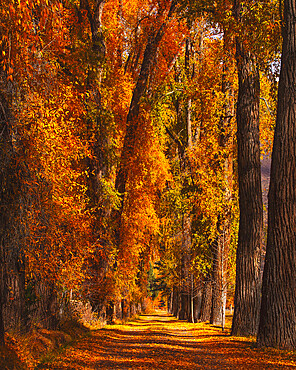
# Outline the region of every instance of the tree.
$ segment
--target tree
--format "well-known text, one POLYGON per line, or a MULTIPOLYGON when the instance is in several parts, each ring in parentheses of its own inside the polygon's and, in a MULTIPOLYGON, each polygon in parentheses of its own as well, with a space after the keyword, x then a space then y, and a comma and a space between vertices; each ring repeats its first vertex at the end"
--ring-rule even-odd
MULTIPOLYGON (((236 57, 238 72, 239 87, 236 116, 237 120, 238 171, 240 218, 236 265, 236 284, 234 304, 235 308, 232 326, 232 335, 253 335, 257 334, 260 302, 260 272, 262 243, 263 213, 261 182, 261 177, 259 127, 259 104, 260 92, 259 71, 256 58, 248 48, 244 34, 236 37, 236 57)), ((237 0, 234 3, 234 16, 243 29, 243 20, 242 16, 243 4, 237 0)), ((251 6, 248 2, 244 6, 251 6)))
POLYGON ((4 343, 3 331, 8 329, 23 330, 26 326, 27 321, 24 298, 25 294, 25 271, 24 250, 26 234, 26 221, 22 222, 23 210, 25 203, 26 196, 24 190, 25 188, 23 180, 27 179, 26 172, 26 164, 23 160, 23 142, 21 136, 17 134, 16 125, 17 121, 13 107, 14 97, 17 87, 13 80, 14 59, 13 51, 10 55, 11 59, 7 56, 7 50, 12 47, 9 46, 14 34, 13 30, 18 16, 13 11, 10 16, 11 5, 9 1, 2 9, 2 19, 3 21, 0 33, 1 52, 0 61, 0 113, 1 131, 0 144, 1 148, 0 153, 1 171, 0 175, 1 187, 0 195, 1 203, 0 241, 1 245, 1 279, 0 290, 1 300, 0 304, 1 308, 0 319, 0 342, 4 343))
POLYGON ((280 77, 278 91, 277 114, 273 148, 269 196, 267 245, 262 287, 262 299, 259 328, 257 340, 258 345, 276 347, 291 350, 296 348, 296 298, 295 294, 296 286, 296 252, 295 248, 296 234, 296 212, 295 208, 296 186, 295 168, 296 164, 296 149, 295 144, 296 136, 295 103, 296 93, 294 88, 296 72, 296 45, 295 36, 296 32, 295 19, 296 15, 295 6, 295 0, 284 0, 282 31, 283 40, 280 77))
POLYGON ((224 292, 226 285, 225 281, 228 271, 226 265, 229 233, 222 217, 229 217, 229 196, 231 184, 231 163, 233 131, 230 103, 232 95, 225 86, 225 76, 223 77, 224 52, 221 39, 213 38, 206 19, 201 17, 196 19, 192 27, 192 31, 184 49, 184 56, 180 54, 174 68, 177 75, 166 84, 167 93, 163 93, 162 100, 166 114, 162 116, 168 135, 168 148, 167 155, 170 159, 172 172, 174 179, 168 186, 164 193, 163 204, 165 211, 163 241, 165 248, 162 259, 166 268, 171 270, 169 275, 164 267, 163 276, 171 292, 169 300, 171 312, 183 319, 194 321, 201 318, 207 320, 211 308, 215 305, 221 324, 222 288, 218 275, 223 274, 224 292), (212 286, 213 279, 217 294, 214 305, 212 305, 212 286), (223 258, 223 266, 220 270, 215 261, 220 263, 223 258), (223 79, 224 89, 220 88, 223 79), (217 240, 219 240, 219 254, 218 251, 217 240), (166 278, 171 274, 171 279, 166 278))
MULTIPOLYGON (((152 2, 148 4, 144 3, 141 16, 136 23, 136 36, 140 35, 145 46, 139 50, 137 59, 138 63, 134 62, 134 68, 138 71, 126 120, 125 131, 115 183, 116 190, 120 193, 121 201, 120 207, 114 210, 113 215, 115 227, 115 242, 118 254, 116 265, 119 285, 123 288, 122 296, 127 296, 131 293, 128 288, 134 284, 139 261, 141 248, 145 248, 144 238, 156 232, 158 220, 154 209, 158 194, 164 186, 167 175, 167 162, 163 154, 161 132, 154 123, 151 113, 152 95, 160 80, 155 78, 157 73, 155 66, 160 64, 160 52, 162 44, 167 42, 165 37, 169 31, 175 24, 178 30, 178 23, 174 19, 177 9, 178 1, 173 0, 168 2, 152 2)), ((131 60, 128 58, 126 63, 127 71, 131 60)), ((168 69, 168 62, 165 60, 164 67, 168 69)))
MULTIPOLYGON (((8 139, 8 111, 7 102, 4 95, 3 91, 1 91, 0 98, 0 112, 1 126, 4 136, 6 140, 1 140, 6 144, 1 151, 1 167, 2 169, 0 177, 1 183, 1 206, 2 210, 1 214, 0 245, 0 288, 0 345, 4 345, 4 315, 3 308, 6 301, 7 293, 7 281, 6 270, 5 257, 6 253, 5 238, 5 231, 8 220, 7 219, 7 201, 3 190, 5 184, 7 180, 7 155, 11 149, 7 150, 6 146, 10 147, 8 139)), ((1 90, 4 88, 1 86, 1 90)), ((2 74, 3 77, 3 71, 2 74)))
POLYGON ((217 236, 213 248, 213 276, 215 277, 213 281, 213 299, 211 319, 211 323, 224 326, 227 291, 228 257, 231 244, 231 231, 233 203, 234 199, 233 192, 233 163, 234 139, 232 133, 234 110, 233 96, 234 92, 234 76, 233 37, 229 37, 229 33, 222 20, 223 42, 222 61, 223 65, 221 90, 222 94, 223 104, 220 120, 218 138, 220 149, 219 154, 220 170, 222 179, 221 184, 223 195, 221 200, 222 206, 219 212, 217 223, 217 236))
POLYGON ((125 134, 119 170, 116 177, 116 189, 124 196, 126 186, 129 162, 129 159, 132 158, 135 144, 135 137, 138 126, 138 119, 140 108, 141 99, 144 97, 147 92, 148 83, 155 65, 154 65, 159 47, 161 41, 164 35, 167 25, 174 13, 178 2, 176 0, 172 0, 167 5, 159 4, 159 8, 157 11, 157 15, 156 24, 160 24, 158 28, 149 30, 151 33, 148 38, 144 53, 140 71, 133 94, 126 123, 126 134, 125 134))

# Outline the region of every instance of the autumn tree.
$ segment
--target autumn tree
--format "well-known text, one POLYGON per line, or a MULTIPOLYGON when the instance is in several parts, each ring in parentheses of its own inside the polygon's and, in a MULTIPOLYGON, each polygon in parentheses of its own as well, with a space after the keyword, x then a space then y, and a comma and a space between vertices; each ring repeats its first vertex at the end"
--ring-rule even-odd
MULTIPOLYGON (((245 16, 240 2, 235 2, 236 23, 232 18, 230 1, 152 1, 90 0, 58 1, 9 0, 1 7, 0 104, 1 178, 0 270, 2 277, 0 304, 0 339, 3 343, 3 329, 27 327, 34 321, 48 328, 58 327, 70 297, 89 300, 100 317, 112 321, 115 312, 121 319, 143 306, 149 293, 147 272, 154 261, 161 258, 159 275, 174 314, 188 320, 208 319, 211 311, 213 323, 221 323, 228 277, 228 254, 236 239, 235 186, 232 181, 233 135, 233 112, 236 81, 233 66, 233 34, 237 36, 237 63, 239 74, 239 100, 237 109, 241 211, 240 245, 244 242, 244 259, 238 257, 239 269, 245 261, 257 260, 258 245, 244 234, 245 217, 250 205, 247 185, 253 181, 252 189, 259 191, 258 142, 259 76, 255 55, 261 47, 253 48, 249 23, 245 16), (254 249, 254 253, 246 248, 246 243, 254 249)), ((260 225, 261 208, 257 192, 252 211, 259 203, 256 225, 260 225)), ((258 17, 261 2, 257 2, 251 9, 258 17)), ((248 289, 238 281, 238 290, 248 293, 248 289)), ((248 280, 248 284, 256 285, 256 281, 248 280)), ((266 59, 273 61, 271 53, 266 59)))
MULTIPOLYGON (((230 173, 221 174, 225 158, 232 155, 232 146, 222 142, 221 137, 224 133, 226 140, 231 140, 234 131, 224 106, 230 97, 221 92, 222 70, 216 66, 222 66, 223 52, 222 43, 212 35, 219 29, 207 29, 208 21, 201 16, 193 25, 191 34, 184 47, 184 57, 181 53, 174 69, 177 76, 167 87, 168 91, 162 98, 166 111, 162 119, 165 123, 169 141, 168 154, 174 179, 164 194, 164 233, 166 249, 162 263, 163 276, 167 276, 167 269, 171 269, 172 280, 165 278, 166 284, 172 290, 169 299, 171 312, 175 315, 193 321, 202 318, 209 321, 210 316, 204 315, 206 311, 210 313, 212 308, 212 296, 208 299, 213 283, 219 293, 218 279, 212 277, 214 261, 218 260, 214 255, 218 233, 217 228, 219 213, 225 214, 224 205, 229 207, 229 200, 223 195, 230 173), (220 124, 225 117, 225 125, 220 124), (168 120, 173 114, 174 120, 168 120), (166 260, 168 266, 164 266, 166 260)), ((222 312, 222 300, 217 299, 216 307, 222 312)), ((229 274, 225 265, 224 278, 229 274)))
POLYGON ((79 165, 87 155, 87 144, 81 140, 84 125, 82 101, 83 93, 77 87, 77 81, 70 80, 71 72, 65 65, 69 54, 69 25, 73 19, 73 9, 64 7, 58 2, 53 2, 49 5, 44 2, 37 3, 27 2, 11 3, 1 9, 3 22, 1 43, 3 48, 1 63, 7 83, 1 90, 6 94, 6 115, 10 117, 8 130, 3 130, 12 137, 6 143, 12 143, 12 151, 6 150, 7 154, 12 153, 10 164, 11 170, 15 167, 15 179, 6 182, 16 189, 11 193, 10 208, 14 216, 9 216, 13 231, 7 234, 11 240, 5 251, 6 264, 10 271, 8 297, 9 301, 5 315, 8 322, 16 329, 20 320, 22 328, 33 321, 40 322, 47 327, 56 327, 60 319, 59 302, 64 308, 62 290, 69 289, 82 280, 82 268, 84 259, 89 250, 90 218, 86 213, 85 169, 79 165), (53 25, 45 32, 45 25, 53 25), (31 321, 27 323, 28 312, 31 321))
MULTIPOLYGON (((169 41, 166 36, 175 26, 178 30, 178 22, 174 17, 177 10, 177 1, 163 2, 144 4, 136 25, 136 38, 140 38, 142 43, 141 47, 135 50, 139 64, 134 64, 138 71, 126 120, 125 132, 115 184, 116 190, 121 194, 121 206, 114 213, 116 242, 118 253, 118 274, 122 276, 123 269, 130 264, 127 273, 133 276, 135 271, 133 267, 138 258, 142 242, 138 243, 144 236, 148 237, 158 223, 153 221, 155 214, 153 202, 156 194, 163 186, 165 177, 160 173, 166 173, 166 161, 163 155, 161 145, 161 136, 156 126, 153 129, 151 114, 153 92, 159 83, 158 77, 168 69, 171 62, 169 54, 168 59, 160 61, 159 53, 169 41), (141 225, 136 232, 133 226, 134 221, 141 225), (156 181, 155 174, 159 171, 160 178, 156 181), (155 67, 156 63, 161 67, 158 71, 155 67), (129 245, 135 240, 134 246, 129 245), (151 167, 153 161, 155 168, 151 167), (151 143, 149 148, 146 143, 151 143)), ((179 39, 184 36, 180 33, 172 43, 174 49, 179 47, 179 39)), ((132 57, 127 59, 126 70, 129 71, 132 57)), ((127 290, 124 295, 128 294, 127 290)))
MULTIPOLYGON (((236 266, 237 265, 235 299, 235 309, 232 327, 232 335, 253 335, 257 333, 260 302, 260 269, 262 245, 263 210, 261 184, 261 177, 259 127, 259 104, 260 92, 259 71, 256 58, 244 43, 244 37, 241 33, 236 39, 236 56, 238 72, 239 86, 236 117, 237 117, 238 174, 240 218, 236 266)), ((242 16, 243 6, 250 6, 249 2, 243 5, 238 1, 234 1, 234 13, 237 21, 243 29, 243 20, 242 16)))
MULTIPOLYGON (((9 138, 9 122, 11 118, 9 113, 7 101, 4 94, 3 88, 3 84, 1 87, 1 111, 0 115, 1 119, 1 124, 3 133, 2 137, 6 138, 2 141, 7 145, 2 146, 1 155, 1 169, 2 167, 1 176, 1 206, 2 210, 1 215, 1 281, 0 289, 1 287, 0 314, 0 342, 2 346, 4 343, 4 311, 3 311, 7 296, 7 280, 6 257, 7 252, 6 251, 6 229, 9 219, 9 213, 7 207, 7 191, 3 190, 8 187, 7 181, 9 177, 8 175, 9 171, 9 153, 11 153, 11 144, 9 138)), ((4 74, 2 70, 2 80, 4 74)))
POLYGON ((25 264, 24 249, 27 232, 24 218, 27 198, 25 192, 26 186, 23 182, 28 178, 26 164, 22 162, 24 151, 22 136, 17 133, 16 124, 17 120, 14 109, 14 98, 19 86, 14 82, 13 75, 15 67, 14 50, 11 45, 18 35, 14 33, 16 20, 20 18, 14 11, 12 5, 9 1, 1 10, 2 24, 0 35, 1 50, 0 65, 1 83, 0 83, 1 117, 1 207, 1 314, 1 328, 23 330, 27 323, 27 316, 25 310, 25 264))
POLYGON ((295 0, 285 0, 284 4, 282 30, 283 41, 280 78, 279 82, 276 125, 274 139, 268 209, 268 231, 265 264, 263 277, 262 300, 259 329, 257 341, 260 346, 268 346, 293 350, 296 345, 295 321, 296 317, 295 306, 295 231, 295 175, 292 170, 295 166, 295 93, 294 89, 296 68, 295 59, 295 0))
POLYGON ((150 29, 150 34, 149 34, 142 61, 141 68, 133 94, 127 118, 126 129, 119 169, 116 179, 116 188, 120 193, 124 195, 127 178, 127 168, 130 156, 132 158, 136 131, 138 127, 138 123, 137 119, 139 114, 140 106, 140 102, 147 92, 148 82, 154 67, 155 60, 159 46, 166 29, 168 23, 176 10, 177 1, 173 0, 167 4, 163 3, 158 4, 156 24, 160 25, 156 28, 150 29))

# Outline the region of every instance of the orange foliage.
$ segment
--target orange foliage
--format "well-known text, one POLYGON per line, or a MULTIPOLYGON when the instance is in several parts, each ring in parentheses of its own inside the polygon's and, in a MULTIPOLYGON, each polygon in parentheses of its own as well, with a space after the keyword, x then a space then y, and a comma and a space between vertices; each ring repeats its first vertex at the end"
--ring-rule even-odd
MULTIPOLYGON (((160 221, 159 210, 160 196, 168 182, 181 199, 177 207, 180 214, 194 212, 194 217, 206 219, 210 225, 210 238, 215 235, 218 216, 224 209, 225 172, 221 171, 223 160, 231 155, 232 145, 222 149, 219 142, 220 124, 225 99, 233 99, 223 95, 221 91, 224 58, 222 40, 213 35, 213 28, 206 30, 204 20, 196 21, 191 36, 185 21, 176 16, 167 17, 171 1, 110 0, 105 2, 102 18, 102 29, 106 51, 103 61, 93 51, 91 27, 87 11, 81 9, 80 1, 40 0, 7 0, 1 6, 1 68, 6 72, 7 88, 11 93, 14 118, 13 127, 17 149, 28 170, 28 178, 24 180, 27 200, 22 221, 26 226, 26 242, 25 252, 28 262, 28 273, 48 278, 67 288, 79 287, 87 276, 87 264, 100 266, 100 271, 89 278, 97 280, 95 286, 101 285, 100 294, 112 299, 112 294, 140 296, 139 272, 143 273, 149 260, 158 253, 155 242, 162 226, 170 225, 174 228, 175 218, 167 214, 160 221), (120 228, 120 245, 114 247, 114 233, 111 213, 116 207, 115 177, 126 131, 126 121, 147 43, 164 24, 166 28, 158 49, 154 69, 145 82, 147 86, 146 96, 140 99, 140 111, 133 155, 128 160, 127 185, 120 228), (163 123, 171 128, 178 119, 174 103, 191 98, 192 128, 196 135, 195 145, 184 152, 190 168, 183 172, 176 164, 176 142, 166 149, 163 123), (190 78, 184 66, 184 39, 190 36, 194 41, 196 49, 194 72, 190 78), (98 163, 101 159, 96 151, 105 135, 107 144, 101 148, 107 170, 104 174, 89 171, 91 161, 98 163), (90 202, 90 179, 92 175, 100 186, 97 205, 90 202), (183 197, 181 182, 186 178, 193 188, 183 197), (105 207, 110 211, 108 216, 95 217, 96 211, 105 207), (171 69, 178 55, 176 70, 171 69), (102 235, 107 242, 101 244, 102 235), (99 230, 94 236, 94 229, 99 230)), ((261 138, 269 149, 272 141, 270 118, 264 113, 261 138)), ((215 10, 226 26, 232 25, 228 7, 215 10)), ((235 128, 231 123, 224 134, 233 138, 235 128)), ((175 135, 184 141, 184 127, 175 135)), ((264 95, 268 96, 269 84, 265 81, 264 95)), ((95 1, 89 0, 90 8, 94 13, 95 1)), ((267 27, 275 38, 273 26, 269 23, 267 27)), ((231 65, 227 73, 232 76, 235 72, 231 65)), ((235 90, 236 80, 231 80, 235 90)))
POLYGON ((22 127, 25 127, 23 134, 27 144, 27 158, 32 176, 32 195, 36 200, 35 208, 30 209, 30 224, 32 241, 28 240, 30 246, 27 252, 30 261, 32 270, 42 272, 54 279, 59 279, 70 286, 75 280, 79 281, 84 258, 90 249, 91 219, 86 212, 88 201, 86 194, 86 169, 80 166, 81 161, 89 155, 87 144, 81 141, 80 136, 84 124, 83 117, 82 96, 70 87, 57 83, 53 85, 52 91, 38 92, 27 94, 22 106, 19 117, 22 127), (46 184, 51 184, 48 190, 46 184))
POLYGON ((119 261, 119 285, 122 287, 129 283, 133 284, 137 275, 139 264, 139 255, 144 252, 148 262, 152 252, 152 247, 151 242, 153 238, 159 231, 159 221, 156 207, 160 193, 164 188, 166 183, 171 177, 169 173, 169 164, 163 152, 163 138, 159 137, 155 129, 155 126, 148 112, 143 109, 139 118, 145 121, 145 125, 141 125, 142 129, 138 131, 134 154, 128 165, 129 171, 127 188, 121 224, 120 236, 119 261))
POLYGON ((28 167, 29 177, 26 185, 29 202, 25 211, 27 230, 27 245, 25 249, 29 264, 29 272, 41 275, 71 287, 82 279, 82 268, 84 259, 90 250, 91 218, 86 211, 88 200, 86 194, 86 168, 82 165, 83 161, 90 153, 87 142, 82 140, 85 123, 84 94, 66 79, 61 79, 61 63, 69 57, 70 34, 67 21, 72 21, 73 14, 58 1, 30 1, 12 1, 1 8, 4 24, 2 36, 3 54, 2 63, 5 69, 10 68, 9 74, 14 94, 14 110, 16 117, 14 130, 20 135, 25 151, 22 155, 28 167))

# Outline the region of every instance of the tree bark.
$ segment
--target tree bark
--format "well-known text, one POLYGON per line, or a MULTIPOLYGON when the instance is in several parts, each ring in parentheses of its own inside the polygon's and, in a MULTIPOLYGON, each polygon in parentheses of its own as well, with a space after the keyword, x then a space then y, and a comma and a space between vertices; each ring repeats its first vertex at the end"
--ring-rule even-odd
MULTIPOLYGON (((90 103, 89 112, 94 111, 90 115, 94 116, 89 118, 90 134, 95 131, 95 140, 92 146, 93 157, 88 161, 89 175, 89 181, 88 190, 90 201, 90 206, 96 209, 95 216, 97 220, 94 224, 99 224, 101 219, 108 216, 110 212, 110 205, 104 200, 101 182, 102 178, 107 177, 110 171, 107 164, 108 160, 109 145, 108 140, 108 128, 102 117, 101 94, 100 89, 101 75, 103 70, 102 65, 104 61, 106 50, 102 28, 101 19, 105 0, 95 0, 94 8, 92 10, 88 0, 80 0, 80 9, 86 11, 91 31, 92 39, 91 49, 93 56, 93 66, 88 70, 87 83, 87 88, 91 93, 93 99, 90 103)), ((98 238, 98 230, 94 230, 95 237, 98 238)))
POLYGON ((34 321, 40 323, 43 328, 50 330, 56 330, 60 322, 59 312, 58 308, 57 289, 54 282, 43 280, 39 280, 35 285, 35 289, 37 298, 34 313, 34 321))
POLYGON ((207 278, 206 279, 203 284, 204 284, 203 287, 201 305, 199 321, 203 322, 210 321, 211 314, 212 298, 212 284, 211 279, 207 278))
MULTIPOLYGON (((261 182, 260 147, 259 134, 259 101, 260 93, 259 72, 255 58, 244 46, 239 36, 236 41, 236 56, 238 71, 239 87, 237 107, 237 132, 239 199, 240 216, 236 266, 236 284, 234 304, 235 308, 232 326, 232 335, 257 335, 260 301, 260 268, 263 222, 263 212, 261 182)), ((235 1, 235 12, 237 20, 240 22, 241 6, 239 1, 235 1)))
POLYGON ((291 350, 296 348, 296 219, 296 92, 295 88, 296 84, 296 4, 295 0, 284 0, 283 44, 280 76, 278 94, 277 115, 273 149, 269 195, 268 218, 268 234, 265 264, 263 278, 261 315, 257 342, 259 346, 271 346, 291 350))
POLYGON ((24 295, 25 285, 22 253, 24 228, 20 221, 20 211, 22 199, 20 178, 23 173, 23 163, 19 160, 17 152, 20 144, 18 139, 13 144, 12 135, 12 127, 13 117, 11 113, 10 103, 12 95, 7 83, 4 71, 0 70, 0 160, 0 204, 1 208, 0 217, 0 276, 1 280, 0 289, 0 343, 4 344, 4 329, 11 327, 17 330, 21 330, 25 321, 24 306, 24 295), (11 293, 8 300, 8 292, 11 293))
POLYGON ((179 304, 180 290, 178 286, 174 286, 176 287, 173 287, 173 291, 172 308, 172 312, 173 316, 178 317, 179 308, 179 304))
POLYGON ((213 262, 212 285, 212 299, 211 312, 210 323, 214 325, 222 325, 222 264, 221 266, 222 260, 222 253, 221 246, 222 246, 218 238, 213 243, 212 247, 213 251, 213 262))
MULTIPOLYGON (((7 174, 7 156, 11 151, 6 149, 9 143, 8 136, 8 119, 9 121, 7 102, 1 90, 0 93, 0 125, 2 136, 1 134, 0 141, 1 148, 0 155, 1 166, 0 177, 0 190, 1 188, 0 197, 1 206, 0 219, 0 278, 1 278, 0 285, 0 345, 4 345, 4 334, 5 330, 4 323, 4 314, 3 310, 7 295, 7 283, 6 266, 5 262, 6 258, 5 233, 7 225, 7 211, 5 191, 6 186, 7 174)), ((1 73, 2 78, 3 73, 1 73)))
POLYGON ((6 295, 6 285, 5 266, 4 251, 3 242, 3 238, 1 238, 0 251, 0 302, 0 346, 5 344, 4 338, 5 330, 4 326, 3 307, 5 301, 6 295))
POLYGON ((104 38, 101 26, 101 20, 103 8, 105 0, 95 0, 94 4, 94 8, 92 11, 88 0, 80 0, 80 8, 86 10, 88 19, 90 24, 92 36, 92 49, 95 55, 95 57, 98 62, 102 62, 105 57, 105 45, 104 38))

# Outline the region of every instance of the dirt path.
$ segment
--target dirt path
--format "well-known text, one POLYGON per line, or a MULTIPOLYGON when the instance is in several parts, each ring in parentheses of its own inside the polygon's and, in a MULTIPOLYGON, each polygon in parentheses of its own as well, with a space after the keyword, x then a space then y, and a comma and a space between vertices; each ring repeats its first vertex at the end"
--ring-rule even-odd
POLYGON ((94 332, 92 336, 79 341, 72 347, 67 349, 60 357, 50 364, 44 365, 38 368, 55 370, 78 369, 84 370, 93 369, 201 369, 207 370, 214 369, 296 369, 296 354, 274 350, 262 350, 256 349, 253 342, 247 339, 230 337, 227 333, 222 333, 220 328, 213 327, 208 324, 189 324, 183 321, 179 321, 161 312, 153 315, 143 315, 139 319, 124 325, 113 325, 94 332))

